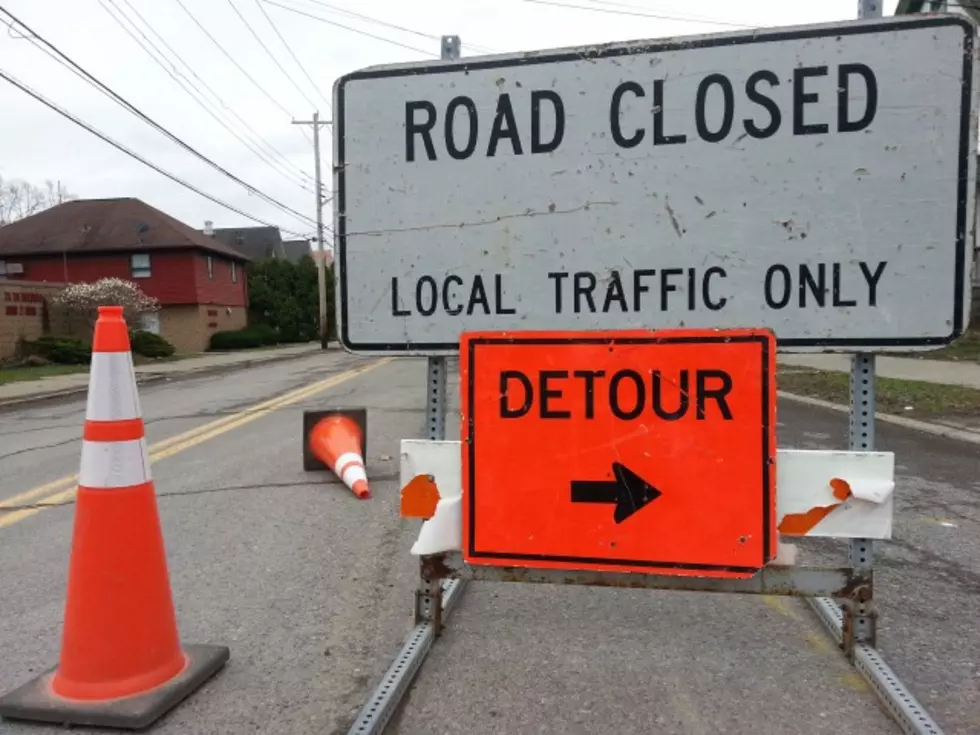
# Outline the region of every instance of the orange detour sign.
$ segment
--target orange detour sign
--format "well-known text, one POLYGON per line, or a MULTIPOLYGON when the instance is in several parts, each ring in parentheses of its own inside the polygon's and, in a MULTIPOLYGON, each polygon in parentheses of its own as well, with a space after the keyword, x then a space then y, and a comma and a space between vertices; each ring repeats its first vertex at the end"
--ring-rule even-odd
POLYGON ((768 329, 629 331, 464 333, 461 342, 463 429, 463 557, 469 564, 623 571, 711 577, 750 577, 775 556, 775 338, 768 329))

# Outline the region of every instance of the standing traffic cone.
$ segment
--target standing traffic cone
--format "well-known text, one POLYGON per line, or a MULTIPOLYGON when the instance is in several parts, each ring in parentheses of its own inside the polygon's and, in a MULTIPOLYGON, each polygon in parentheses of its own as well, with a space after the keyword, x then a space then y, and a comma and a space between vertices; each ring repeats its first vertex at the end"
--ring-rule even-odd
POLYGON ((366 413, 362 410, 308 413, 304 418, 304 431, 310 456, 306 463, 306 469, 314 469, 316 465, 327 467, 338 476, 358 499, 367 499, 371 497, 365 469, 364 452, 366 413))
POLYGON ((0 716, 70 724, 142 729, 153 723, 218 671, 230 657, 227 646, 190 645, 182 648, 179 638, 131 354, 128 332, 121 307, 100 307, 95 329, 69 572, 61 653, 58 667, 0 699, 0 716))

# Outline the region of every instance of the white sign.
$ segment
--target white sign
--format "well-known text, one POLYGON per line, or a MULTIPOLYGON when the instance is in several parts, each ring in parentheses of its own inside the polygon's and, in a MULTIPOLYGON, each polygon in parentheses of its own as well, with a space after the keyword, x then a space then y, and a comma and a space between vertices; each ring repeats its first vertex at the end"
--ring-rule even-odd
POLYGON ((963 332, 968 320, 976 167, 974 27, 956 16, 904 16, 897 18, 372 68, 352 73, 335 83, 336 232, 340 274, 338 296, 341 341, 350 352, 454 353, 465 329, 596 329, 694 327, 771 327, 783 351, 881 351, 942 346, 963 332))

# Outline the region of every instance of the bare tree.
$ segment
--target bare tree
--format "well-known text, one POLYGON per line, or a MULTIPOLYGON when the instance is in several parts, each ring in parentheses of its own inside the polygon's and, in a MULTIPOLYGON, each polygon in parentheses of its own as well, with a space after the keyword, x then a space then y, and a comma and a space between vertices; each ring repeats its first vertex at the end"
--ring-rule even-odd
POLYGON ((0 177, 0 226, 4 225, 31 215, 65 201, 77 199, 77 195, 69 192, 62 187, 60 182, 56 183, 49 180, 45 181, 43 186, 39 187, 25 181, 0 177))

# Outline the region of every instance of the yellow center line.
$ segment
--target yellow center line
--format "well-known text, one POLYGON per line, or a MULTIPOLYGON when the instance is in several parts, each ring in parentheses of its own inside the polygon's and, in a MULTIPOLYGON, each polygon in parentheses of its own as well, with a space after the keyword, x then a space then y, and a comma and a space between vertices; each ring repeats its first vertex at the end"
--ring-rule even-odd
MULTIPOLYGON (((154 462, 170 457, 197 445, 252 422, 277 410, 299 402, 390 362, 392 358, 383 358, 352 369, 301 388, 295 389, 275 398, 258 403, 243 410, 168 438, 148 447, 149 459, 154 462)), ((8 527, 49 507, 69 502, 75 497, 78 475, 76 473, 42 485, 0 502, 0 512, 36 499, 35 507, 18 509, 0 516, 0 528, 8 527)))
MULTIPOLYGON (((152 453, 234 421, 239 416, 275 405, 284 400, 288 400, 291 396, 305 393, 320 383, 293 390, 275 398, 264 401, 248 408, 186 431, 163 440, 148 447, 148 452, 152 453)), ((72 474, 58 479, 4 500, 0 504, 0 510, 22 505, 40 496, 68 487, 77 481, 77 474, 72 474)))

